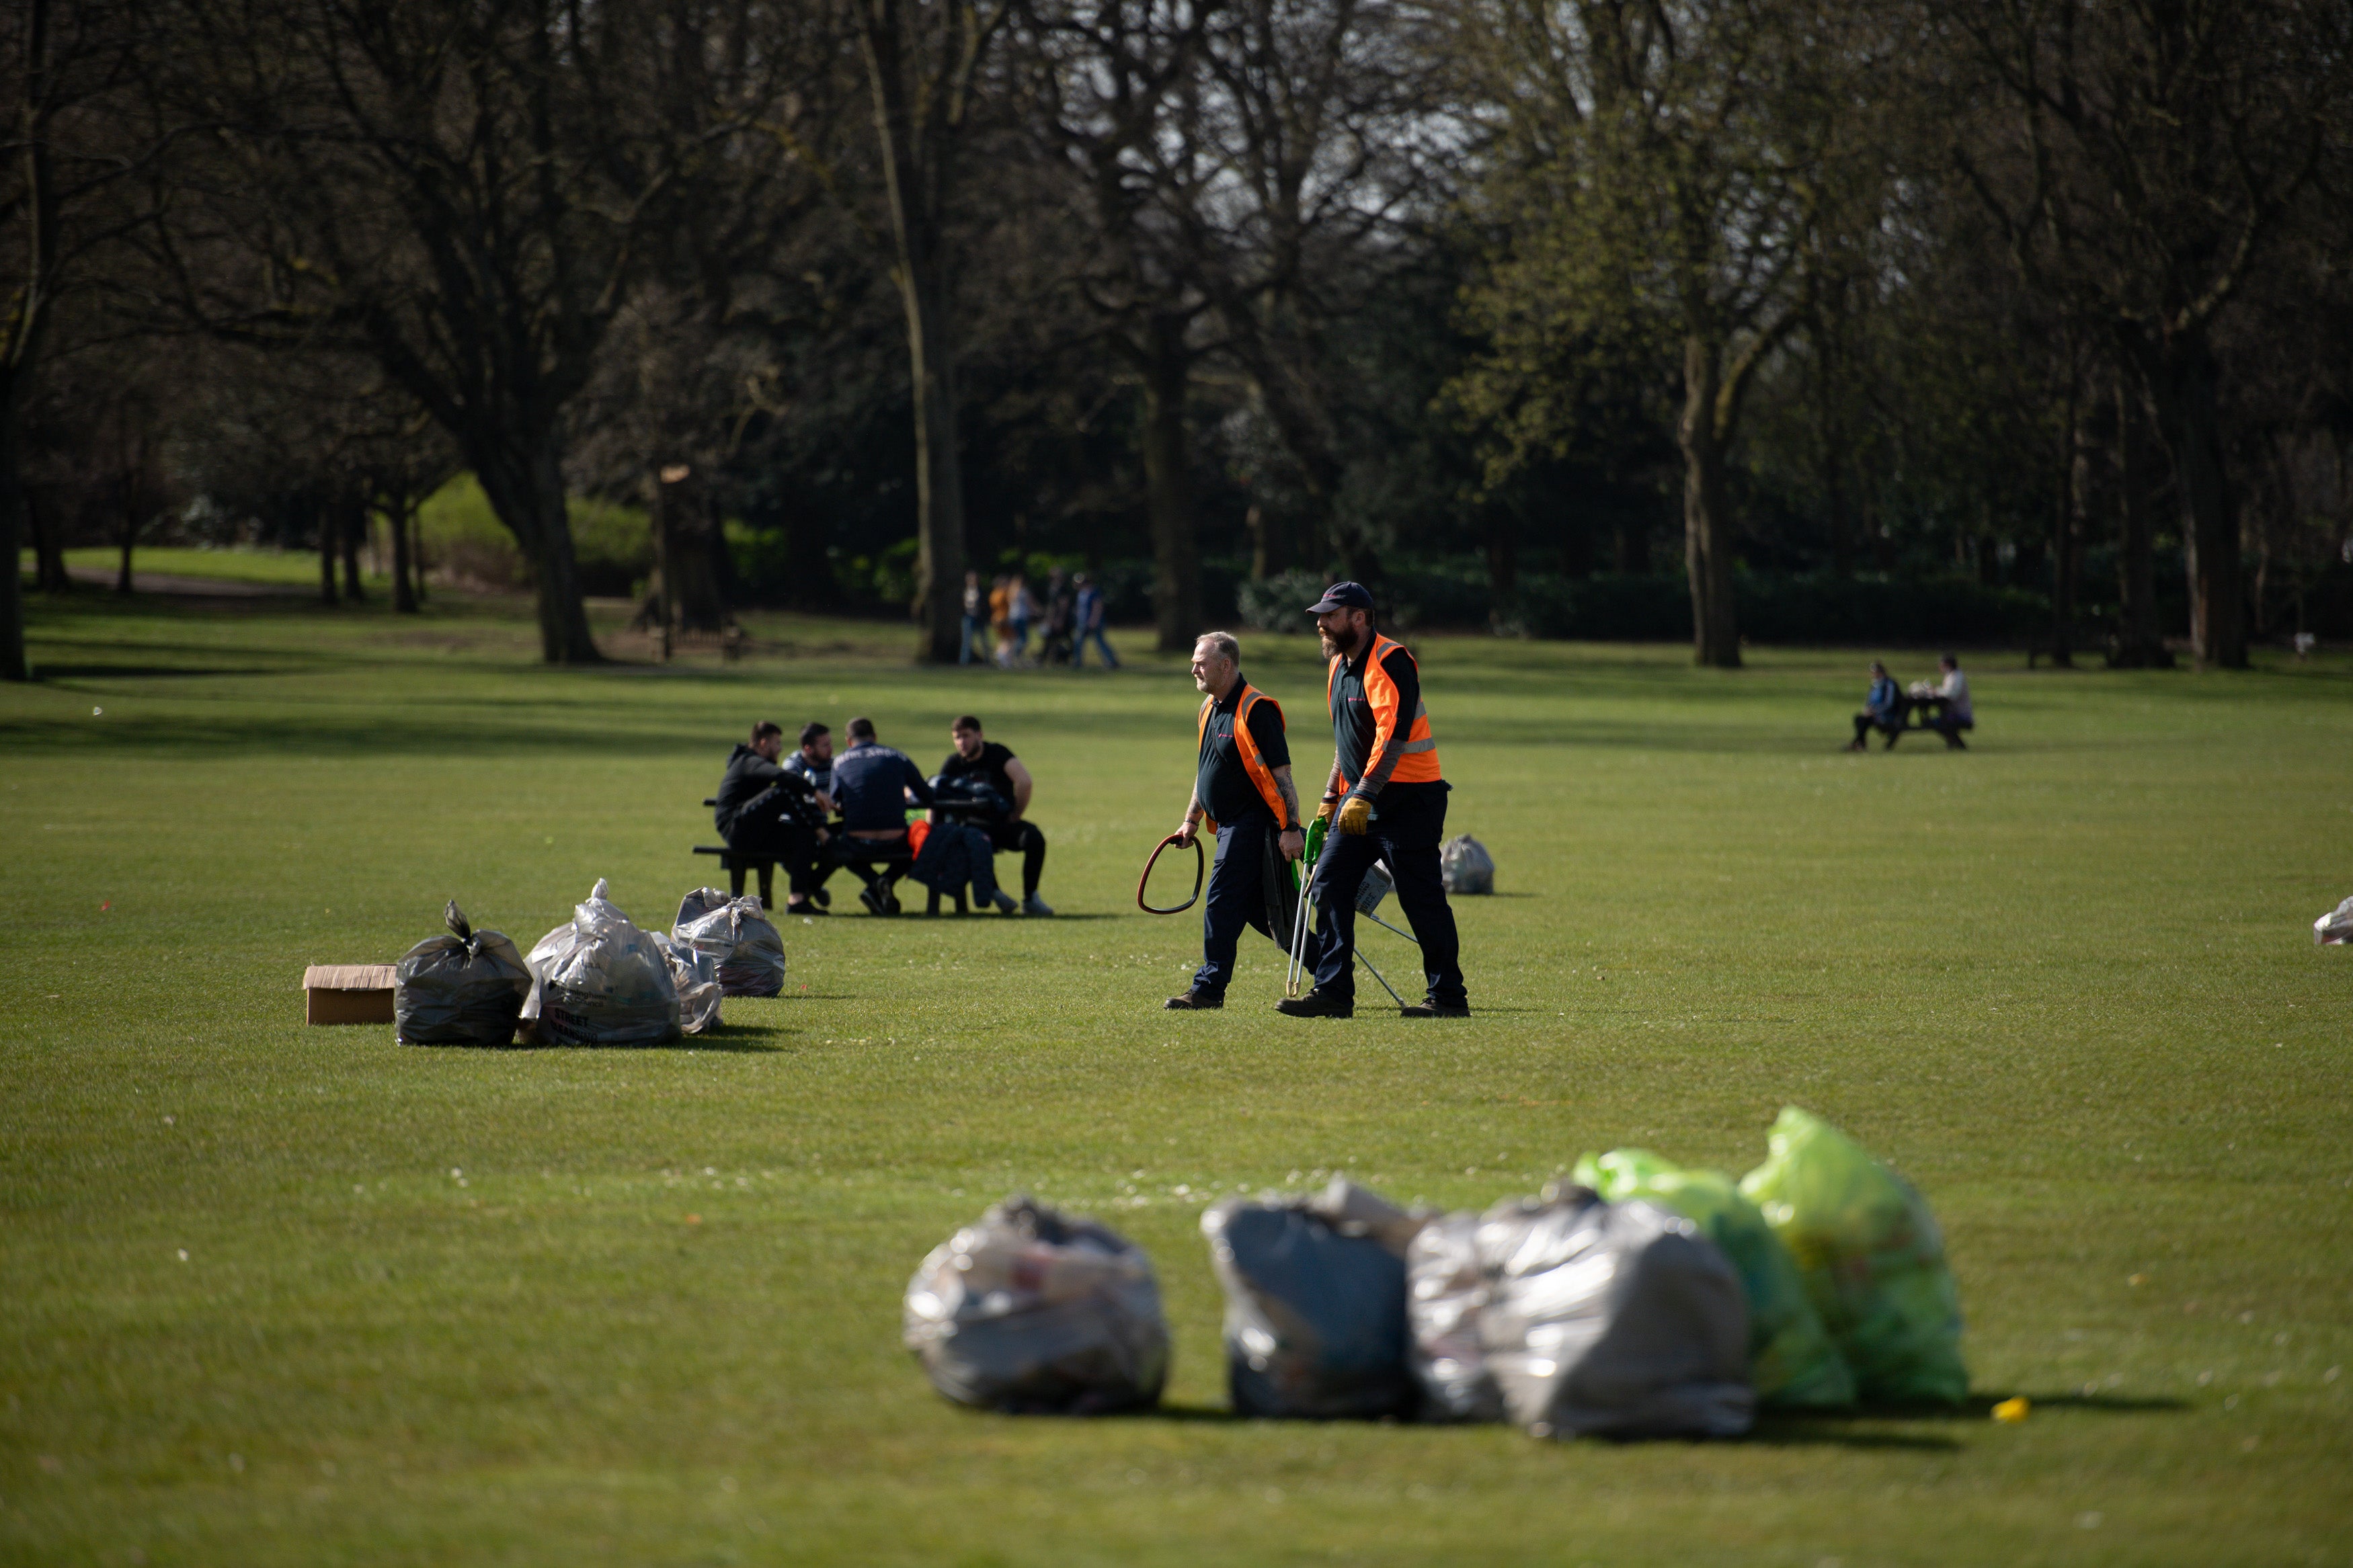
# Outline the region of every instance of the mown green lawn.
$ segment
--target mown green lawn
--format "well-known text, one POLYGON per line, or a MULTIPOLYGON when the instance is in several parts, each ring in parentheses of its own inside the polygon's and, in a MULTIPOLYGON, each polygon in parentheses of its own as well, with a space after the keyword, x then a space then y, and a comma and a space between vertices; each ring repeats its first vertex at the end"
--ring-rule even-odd
MULTIPOLYGON (((913 670, 897 627, 762 616, 749 662, 548 671, 514 605, 438 597, 421 619, 269 600, 210 610, 92 595, 32 605, 41 682, 0 702, 0 1558, 22 1563, 2341 1563, 2353 1554, 2353 1138, 2348 1073, 2353 950, 2314 948, 2308 923, 2353 887, 2353 663, 2339 656, 2235 675, 2030 672, 2008 655, 1971 659, 1982 723, 1973 751, 1841 754, 1862 656, 1764 650, 1743 673, 1695 672, 1680 650, 1429 638, 1421 668, 1460 828, 1492 845, 1500 893, 1459 903, 1475 1017, 1461 1025, 1279 1020, 1280 955, 1257 938, 1226 1013, 1163 1014, 1198 954, 1198 926, 1134 910, 1134 871, 1185 802, 1196 703, 1177 662, 1143 652, 1117 675, 913 670), (1976 1399, 1959 1415, 1769 1422, 1741 1444, 1546 1445, 1511 1429, 1237 1423, 1225 1415, 1217 1293, 1196 1226, 1207 1194, 1349 1172, 1400 1199, 1482 1205, 1620 1142, 1745 1171, 1784 1102, 1827 1114, 1915 1180, 1944 1219, 1966 1310, 1976 1399), (529 945, 599 878, 649 927, 711 872, 702 798, 748 721, 868 713, 929 769, 968 709, 1036 772, 1056 921, 792 922, 787 995, 728 1005, 724 1033, 664 1051, 402 1049, 383 1028, 305 1029, 297 984, 306 963, 386 961, 435 929, 446 897, 529 945), (1155 1257, 1178 1344, 1165 1412, 1089 1423, 976 1415, 940 1402, 898 1344, 899 1293, 925 1248, 1015 1187, 1105 1215, 1155 1257), (1985 1418, 2010 1393, 2036 1402, 2023 1426, 1985 1418)), ((1245 661, 1314 757, 1320 679, 1304 639, 1250 638, 1245 661)), ((1409 950, 1376 930, 1366 946, 1395 981, 1409 950)))

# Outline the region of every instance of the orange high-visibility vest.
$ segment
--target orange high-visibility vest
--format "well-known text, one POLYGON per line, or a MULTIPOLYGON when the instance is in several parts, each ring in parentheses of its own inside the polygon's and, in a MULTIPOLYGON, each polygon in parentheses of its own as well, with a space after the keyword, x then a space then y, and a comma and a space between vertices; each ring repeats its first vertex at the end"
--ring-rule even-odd
MULTIPOLYGON (((1272 772, 1265 763, 1247 723, 1251 708, 1261 700, 1274 706, 1280 718, 1280 705, 1244 681, 1235 710, 1234 735, 1239 754, 1246 773, 1268 805, 1279 827, 1288 827, 1288 812, 1272 772)), ((1197 729, 1197 749, 1206 739, 1207 723, 1219 699, 1208 696, 1200 710, 1197 729)), ((1205 808, 1205 825, 1213 835, 1218 828, 1214 819, 1207 817, 1205 808)))
MULTIPOLYGON (((1363 678, 1366 699, 1374 712, 1375 735, 1367 754, 1367 766, 1378 760, 1400 723, 1398 689, 1382 666, 1387 654, 1404 646, 1377 633, 1365 660, 1363 678)), ((1441 780, 1440 766, 1424 703, 1419 701, 1413 714, 1403 717, 1407 726, 1403 753, 1389 779, 1397 783, 1425 783, 1441 780)), ((1337 677, 1345 662, 1345 657, 1334 657, 1327 670, 1327 708, 1336 692, 1337 677)), ((1343 790, 1352 790, 1359 781, 1343 777, 1343 790)))

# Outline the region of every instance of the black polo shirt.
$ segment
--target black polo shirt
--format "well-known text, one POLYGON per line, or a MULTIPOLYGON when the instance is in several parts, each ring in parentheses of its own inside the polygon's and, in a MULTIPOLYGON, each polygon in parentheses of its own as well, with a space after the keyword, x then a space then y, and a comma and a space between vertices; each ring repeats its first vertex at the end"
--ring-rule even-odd
MULTIPOLYGON (((1235 714, 1247 683, 1239 677, 1230 691, 1213 707, 1201 737, 1195 794, 1206 812, 1220 825, 1255 817, 1273 821, 1273 816, 1246 769, 1234 737, 1235 714)), ((1270 771, 1291 763, 1281 711, 1272 700, 1253 704, 1249 727, 1261 762, 1270 771)))

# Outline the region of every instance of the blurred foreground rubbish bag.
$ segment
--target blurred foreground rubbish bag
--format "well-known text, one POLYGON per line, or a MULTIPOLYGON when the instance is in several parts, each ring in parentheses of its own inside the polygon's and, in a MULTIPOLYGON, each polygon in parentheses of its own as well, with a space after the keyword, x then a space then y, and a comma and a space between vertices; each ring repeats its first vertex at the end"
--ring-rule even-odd
POLYGON ((1918 1193, 1832 1126, 1796 1107, 1786 1107, 1768 1133, 1768 1158, 1741 1180, 1740 1189, 1790 1249, 1823 1322, 1852 1368, 1860 1397, 1872 1403, 1957 1405, 1967 1397, 1968 1379, 1959 1347, 1962 1322, 1955 1282, 1946 1262, 1939 1226, 1918 1193))
POLYGON ((1730 1259, 1744 1289, 1748 1310, 1748 1373, 1759 1404, 1768 1406, 1818 1408, 1851 1405, 1855 1400, 1854 1377, 1812 1304, 1795 1260, 1757 1209, 1724 1173, 1680 1167, 1643 1149, 1622 1149, 1581 1159, 1570 1178, 1613 1203, 1640 1198, 1691 1219, 1730 1259))
POLYGON ((719 1023, 723 991, 718 963, 711 954, 675 942, 661 932, 652 932, 650 938, 668 962, 673 986, 678 995, 681 1030, 688 1035, 700 1035, 719 1023))
POLYGON ((1494 868, 1492 857, 1483 845, 1467 834, 1446 841, 1440 849, 1441 871, 1445 892, 1455 896, 1493 894, 1494 868))
POLYGON ((1238 1415, 1314 1418, 1401 1416, 1413 1409, 1416 1384, 1408 1367, 1405 1258, 1409 1245, 1425 1220, 1338 1176, 1316 1197, 1269 1194, 1255 1201, 1232 1197, 1208 1209, 1200 1221, 1227 1302, 1224 1331, 1231 1405, 1238 1415))
POLYGON ((1409 1364, 1421 1388, 1420 1417, 1433 1421, 1491 1422, 1505 1418, 1501 1391, 1487 1368, 1480 1319, 1490 1299, 1489 1281, 1480 1261, 1476 1240, 1480 1216, 1472 1211, 1457 1211, 1431 1220, 1414 1237, 1408 1252, 1409 1364))
POLYGON ((1485 1360, 1510 1418, 1538 1436, 1737 1436, 1752 1425, 1755 1398, 1746 1375, 1746 1306, 1734 1266, 1691 1221, 1648 1202, 1604 1203, 1585 1187, 1555 1184, 1542 1199, 1506 1200, 1480 1218, 1474 1242, 1489 1293, 1478 1317, 1485 1360))
POLYGON ((713 888, 702 888, 688 894, 681 902, 670 935, 673 942, 710 955, 715 963, 722 994, 732 996, 776 996, 781 993, 786 974, 786 959, 778 931, 767 919, 757 896, 734 897, 713 888))
POLYGON ((649 1046, 673 1041, 681 1035, 681 1008, 669 961, 661 950, 607 899, 608 882, 599 878, 587 900, 576 907, 572 921, 545 934, 526 958, 534 984, 521 1014, 547 1042, 575 1046, 649 1046))
POLYGON ((426 938, 397 961, 394 988, 396 1037, 400 1044, 502 1047, 512 1042, 522 1005, 533 986, 533 973, 511 939, 492 929, 475 931, 452 900, 444 907, 448 933, 426 938))
POLYGON ((1152 1406, 1159 1399, 1169 1361, 1169 1338, 1154 1270, 1143 1250, 1093 1219, 1065 1215, 1022 1194, 992 1206, 925 1258, 908 1285, 903 1305, 903 1338, 941 1394, 960 1404, 1014 1413, 1092 1415, 1152 1406))
POLYGON ((2348 897, 2332 911, 2318 918, 2314 924, 2314 939, 2316 945, 2334 945, 2353 943, 2353 897, 2348 897))

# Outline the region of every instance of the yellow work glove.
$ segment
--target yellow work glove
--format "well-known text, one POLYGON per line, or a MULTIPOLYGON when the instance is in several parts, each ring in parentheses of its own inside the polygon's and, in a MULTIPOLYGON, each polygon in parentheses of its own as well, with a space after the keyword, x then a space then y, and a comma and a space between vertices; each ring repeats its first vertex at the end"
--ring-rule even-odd
POLYGON ((1326 821, 1332 816, 1335 809, 1335 802, 1330 799, 1321 800, 1314 815, 1314 820, 1326 821))
POLYGON ((1335 825, 1339 832, 1352 836, 1361 836, 1368 830, 1372 811, 1370 803, 1363 797, 1351 796, 1343 803, 1338 810, 1335 825))

